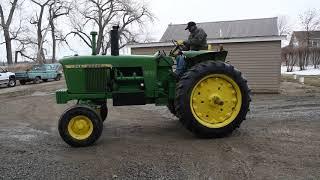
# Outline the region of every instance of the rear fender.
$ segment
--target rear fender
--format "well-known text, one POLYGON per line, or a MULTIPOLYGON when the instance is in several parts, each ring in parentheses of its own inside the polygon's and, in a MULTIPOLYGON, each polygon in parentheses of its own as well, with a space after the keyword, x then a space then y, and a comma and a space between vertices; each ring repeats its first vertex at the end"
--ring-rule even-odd
POLYGON ((228 51, 206 51, 202 50, 204 51, 183 51, 184 56, 185 54, 186 60, 187 61, 192 63, 198 63, 204 61, 212 60, 213 61, 225 61, 228 53, 228 51))

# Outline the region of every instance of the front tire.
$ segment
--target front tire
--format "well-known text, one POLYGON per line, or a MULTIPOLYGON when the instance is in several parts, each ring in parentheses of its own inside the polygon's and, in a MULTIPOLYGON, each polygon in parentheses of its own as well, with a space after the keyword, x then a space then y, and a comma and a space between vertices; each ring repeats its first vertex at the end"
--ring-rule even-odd
POLYGON ((175 104, 177 115, 184 126, 196 135, 204 138, 223 137, 232 133, 235 129, 239 127, 242 122, 246 117, 249 108, 250 100, 249 89, 245 79, 241 76, 241 72, 237 70, 231 65, 218 61, 208 61, 197 64, 185 73, 178 83, 176 91, 176 99, 175 104))
POLYGON ((98 109, 97 108, 97 113, 100 115, 101 119, 103 122, 107 119, 108 111, 107 104, 106 103, 102 103, 98 109))
POLYGON ((10 78, 9 80, 8 87, 15 87, 16 86, 16 82, 15 78, 10 78))
POLYGON ((39 84, 41 79, 40 77, 35 77, 35 79, 33 81, 34 84, 39 84))
POLYGON ((91 145, 100 137, 103 129, 102 121, 100 117, 95 110, 89 107, 81 105, 75 105, 64 112, 60 118, 58 127, 60 135, 65 142, 71 146, 76 147, 83 147, 91 145))
POLYGON ((61 79, 61 75, 58 74, 55 79, 55 81, 59 81, 61 79))

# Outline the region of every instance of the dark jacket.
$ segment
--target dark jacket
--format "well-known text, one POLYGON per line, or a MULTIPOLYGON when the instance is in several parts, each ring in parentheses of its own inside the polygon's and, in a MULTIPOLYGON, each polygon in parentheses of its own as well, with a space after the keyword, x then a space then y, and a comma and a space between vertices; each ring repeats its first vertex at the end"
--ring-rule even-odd
POLYGON ((196 50, 194 51, 202 50, 206 50, 208 48, 207 41, 207 35, 203 29, 199 28, 198 28, 193 32, 189 34, 188 40, 184 41, 184 43, 187 48, 187 50, 196 50))

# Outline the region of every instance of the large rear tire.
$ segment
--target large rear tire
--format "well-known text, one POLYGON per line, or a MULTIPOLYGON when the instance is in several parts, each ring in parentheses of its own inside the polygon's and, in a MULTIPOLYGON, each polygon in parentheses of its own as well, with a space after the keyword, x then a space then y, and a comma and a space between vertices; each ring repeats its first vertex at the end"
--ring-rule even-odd
POLYGON ((169 101, 167 107, 172 114, 176 116, 176 113, 174 101, 169 101))
POLYGON ((238 128, 242 122, 246 117, 251 99, 249 95, 250 91, 247 85, 247 81, 243 78, 240 71, 236 70, 233 66, 223 62, 217 61, 208 61, 197 64, 184 74, 178 83, 176 91, 175 109, 180 120, 185 127, 196 135, 203 138, 222 137, 228 135, 238 128))
POLYGON ((75 105, 64 112, 60 118, 58 127, 60 135, 65 142, 71 146, 76 147, 82 147, 92 145, 101 135, 103 128, 102 120, 95 110, 89 107, 81 105, 75 105))

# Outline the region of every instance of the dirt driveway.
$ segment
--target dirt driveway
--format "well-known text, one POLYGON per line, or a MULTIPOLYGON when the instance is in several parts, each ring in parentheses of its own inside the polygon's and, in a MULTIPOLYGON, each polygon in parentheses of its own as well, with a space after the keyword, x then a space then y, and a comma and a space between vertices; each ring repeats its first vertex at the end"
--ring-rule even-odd
POLYGON ((236 179, 320 179, 320 94, 318 88, 301 86, 294 83, 282 83, 282 94, 276 95, 254 95, 250 113, 247 119, 237 131, 227 138, 206 140, 196 138, 181 126, 177 119, 171 116, 165 107, 144 106, 116 107, 109 106, 109 115, 107 120, 104 124, 104 131, 99 141, 93 146, 85 148, 72 148, 63 142, 58 134, 57 127, 58 118, 68 105, 59 105, 55 104, 54 90, 64 87, 64 81, 25 86, 28 88, 22 90, 17 87, 10 89, 0 89, 0 179, 164 179, 236 179))

